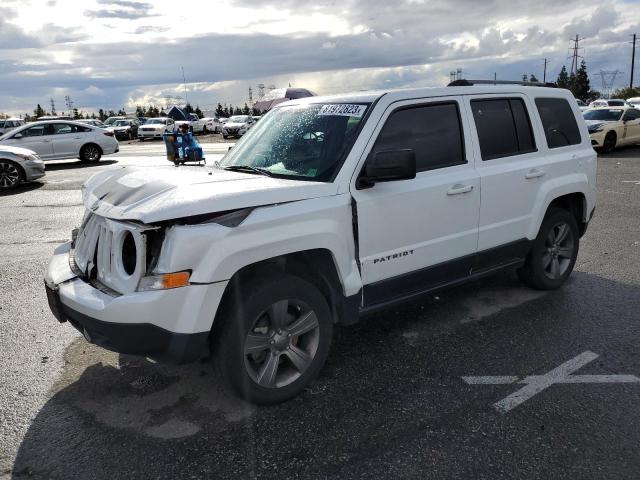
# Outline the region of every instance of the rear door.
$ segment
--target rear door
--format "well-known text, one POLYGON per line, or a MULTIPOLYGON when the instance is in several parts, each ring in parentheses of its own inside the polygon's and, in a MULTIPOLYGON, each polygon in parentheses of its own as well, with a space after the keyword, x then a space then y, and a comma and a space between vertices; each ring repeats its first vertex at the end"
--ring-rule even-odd
POLYGON ((467 158, 472 149, 468 134, 469 128, 459 98, 445 98, 433 100, 397 102, 389 106, 367 148, 367 161, 380 151, 411 149, 416 153, 417 173, 415 179, 387 182, 380 182, 369 188, 357 189, 356 184, 352 185, 352 194, 356 207, 361 268, 364 306, 374 305, 415 293, 468 276, 477 247, 478 219, 480 203, 480 182, 472 161, 467 158))
POLYGON ((73 124, 61 123, 52 124, 54 135, 52 136, 53 150, 53 156, 56 158, 74 158, 78 156, 80 149, 87 141, 87 131, 92 131, 87 127, 79 127, 73 124))
POLYGON ((531 227, 534 223, 534 212, 543 182, 570 173, 575 166, 581 138, 572 108, 564 98, 536 98, 535 102, 527 96, 520 94, 507 95, 478 95, 469 97, 468 106, 476 126, 477 169, 480 175, 482 187, 477 259, 475 269, 480 270, 521 260, 528 250, 528 240, 532 239, 531 227))

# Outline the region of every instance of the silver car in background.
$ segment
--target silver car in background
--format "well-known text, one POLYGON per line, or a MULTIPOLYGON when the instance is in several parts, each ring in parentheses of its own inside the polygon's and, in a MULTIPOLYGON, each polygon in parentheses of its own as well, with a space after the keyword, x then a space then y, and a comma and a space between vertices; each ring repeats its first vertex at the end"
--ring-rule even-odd
POLYGON ((34 151, 22 148, 4 145, 0 145, 0 191, 2 191, 17 187, 21 182, 29 182, 45 176, 45 168, 44 163, 34 151))

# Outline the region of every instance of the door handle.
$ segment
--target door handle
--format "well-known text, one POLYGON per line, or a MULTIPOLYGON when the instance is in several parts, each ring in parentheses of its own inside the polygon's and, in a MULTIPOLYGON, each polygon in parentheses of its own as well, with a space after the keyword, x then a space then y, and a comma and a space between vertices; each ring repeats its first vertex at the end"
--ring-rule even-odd
POLYGON ((472 191, 473 189, 473 185, 454 184, 447 192, 447 195, 453 195, 464 194, 472 191))
POLYGON ((525 176, 525 179, 532 179, 541 177, 545 175, 545 171, 536 168, 532 168, 534 169, 529 170, 525 176))
POLYGON ((42 143, 49 143, 52 141, 50 140, 42 140, 42 143))
POLYGON ((82 139, 82 137, 74 137, 74 139, 82 139))

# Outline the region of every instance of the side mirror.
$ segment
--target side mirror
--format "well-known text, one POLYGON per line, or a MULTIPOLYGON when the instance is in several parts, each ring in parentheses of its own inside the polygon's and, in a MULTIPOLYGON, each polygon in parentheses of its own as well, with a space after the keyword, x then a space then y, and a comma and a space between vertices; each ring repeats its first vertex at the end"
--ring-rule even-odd
POLYGON ((378 152, 366 162, 363 173, 358 180, 357 189, 371 188, 376 182, 381 182, 411 179, 415 178, 416 174, 416 159, 415 152, 410 149, 403 149, 399 150, 395 150, 378 152))
POLYGON ((23 135, 20 133, 16 133, 16 134, 12 136, 14 137, 12 138, 17 139, 23 138, 23 135))

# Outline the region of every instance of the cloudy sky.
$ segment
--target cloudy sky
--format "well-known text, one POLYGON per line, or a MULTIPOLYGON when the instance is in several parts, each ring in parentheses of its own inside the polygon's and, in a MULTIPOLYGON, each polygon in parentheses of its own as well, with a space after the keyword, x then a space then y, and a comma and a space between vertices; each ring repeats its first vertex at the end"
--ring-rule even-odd
MULTIPOLYGON (((0 15, 0 112, 18 114, 33 110, 37 103, 48 109, 49 99, 54 98, 58 112, 64 109, 64 96, 69 95, 79 109, 90 111, 99 108, 131 108, 138 104, 165 105, 167 97, 185 97, 181 66, 185 73, 188 100, 204 109, 213 108, 217 102, 240 104, 248 101, 248 87, 252 85, 257 98, 257 84, 306 87, 323 94, 382 87, 439 86, 447 83, 450 71, 461 67, 466 78, 485 78, 518 79, 525 72, 542 78, 544 57, 549 60, 548 78, 554 78, 567 60, 570 38, 580 33, 593 86, 600 88, 600 69, 625 71, 616 83, 620 86, 628 83, 631 51, 630 34, 640 32, 640 0, 343 0, 339 1, 249 0, 181 1, 169 0, 1 0, 0 15)), ((640 84, 640 58, 636 65, 636 78, 640 84)))

